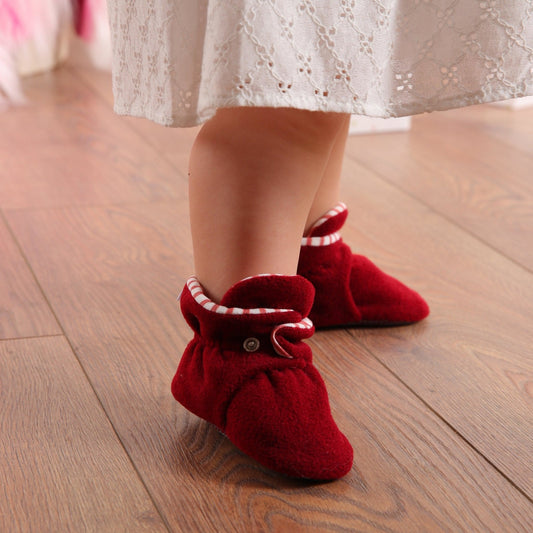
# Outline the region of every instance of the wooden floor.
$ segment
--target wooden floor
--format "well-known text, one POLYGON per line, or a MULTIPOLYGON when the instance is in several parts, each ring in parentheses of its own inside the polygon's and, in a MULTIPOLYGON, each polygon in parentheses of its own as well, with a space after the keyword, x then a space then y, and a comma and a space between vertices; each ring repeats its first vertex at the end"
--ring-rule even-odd
POLYGON ((410 133, 350 138, 345 166, 343 197, 352 212, 343 237, 357 250, 422 293, 433 311, 427 320, 410 328, 318 332, 311 341, 316 364, 327 382, 335 418, 355 447, 355 466, 347 477, 334 483, 313 485, 288 480, 265 470, 243 455, 212 427, 186 412, 170 395, 169 384, 190 333, 176 306, 176 296, 193 267, 188 224, 186 158, 196 130, 168 130, 145 121, 113 116, 109 75, 92 71, 75 62, 54 73, 29 79, 25 85, 31 104, 0 115, 0 444, 0 532, 264 532, 531 532, 533 519, 533 110, 514 112, 490 105, 417 117, 410 133))

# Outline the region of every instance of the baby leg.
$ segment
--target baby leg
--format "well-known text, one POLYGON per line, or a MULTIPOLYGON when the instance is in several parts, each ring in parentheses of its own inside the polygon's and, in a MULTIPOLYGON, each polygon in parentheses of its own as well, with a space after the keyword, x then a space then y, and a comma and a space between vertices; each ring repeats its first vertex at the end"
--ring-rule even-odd
POLYGON ((347 115, 280 108, 228 108, 219 110, 215 117, 203 126, 193 146, 190 161, 190 212, 196 275, 212 299, 218 300, 232 284, 246 277, 261 273, 296 274, 301 239, 314 200, 335 143, 346 124, 347 115))

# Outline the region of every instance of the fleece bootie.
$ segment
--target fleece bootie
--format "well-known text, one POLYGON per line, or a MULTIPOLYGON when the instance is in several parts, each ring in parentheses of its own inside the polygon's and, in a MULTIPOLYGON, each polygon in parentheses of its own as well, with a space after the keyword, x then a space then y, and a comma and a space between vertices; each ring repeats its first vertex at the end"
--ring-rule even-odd
POLYGON ((360 326, 391 326, 408 324, 422 320, 429 314, 429 309, 422 297, 399 281, 383 272, 364 256, 353 254, 350 249, 342 240, 338 232, 345 222, 348 212, 346 206, 340 203, 337 207, 329 211, 314 224, 307 237, 303 237, 298 270, 298 274, 311 281, 316 291, 314 305, 309 315, 316 328, 360 326))
POLYGON ((194 332, 194 337, 185 350, 172 384, 172 391, 176 399, 191 412, 215 425, 242 451, 266 467, 288 476, 318 480, 332 480, 343 476, 350 470, 353 458, 352 447, 333 421, 324 382, 312 363, 311 349, 301 340, 311 336, 315 329, 307 317, 313 301, 314 289, 308 281, 299 276, 262 275, 243 280, 231 287, 218 305, 208 298, 196 278, 189 279, 182 293, 181 306, 185 318, 194 332))

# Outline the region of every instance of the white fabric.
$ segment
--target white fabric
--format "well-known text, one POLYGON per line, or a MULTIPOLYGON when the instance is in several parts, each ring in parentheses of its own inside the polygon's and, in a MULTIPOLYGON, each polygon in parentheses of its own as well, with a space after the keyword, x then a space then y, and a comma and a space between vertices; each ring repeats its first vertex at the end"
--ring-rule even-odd
POLYGON ((114 75, 115 109, 118 113, 145 117, 169 126, 191 126, 209 119, 218 107, 239 106, 291 107, 385 117, 405 115, 533 94, 533 0, 108 0, 114 50, 114 75))

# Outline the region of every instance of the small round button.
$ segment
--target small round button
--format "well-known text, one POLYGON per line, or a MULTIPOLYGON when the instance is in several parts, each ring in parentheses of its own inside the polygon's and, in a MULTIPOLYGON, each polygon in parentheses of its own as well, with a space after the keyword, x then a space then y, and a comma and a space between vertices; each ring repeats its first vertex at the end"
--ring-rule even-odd
POLYGON ((246 339, 243 344, 244 349, 248 352, 254 352, 258 350, 260 345, 260 343, 258 339, 253 337, 249 337, 251 338, 246 339))

